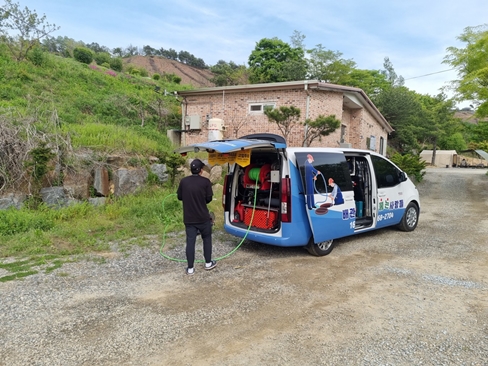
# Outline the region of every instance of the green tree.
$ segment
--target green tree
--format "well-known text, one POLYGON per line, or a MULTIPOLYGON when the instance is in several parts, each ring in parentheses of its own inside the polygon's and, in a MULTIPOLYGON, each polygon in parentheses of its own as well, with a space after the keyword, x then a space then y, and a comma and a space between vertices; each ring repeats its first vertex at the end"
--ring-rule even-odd
POLYGON ((248 62, 250 69, 250 83, 259 83, 280 82, 296 80, 303 80, 306 75, 306 62, 303 49, 290 47, 290 45, 276 38, 264 38, 259 41, 249 57, 248 62))
POLYGON ((277 109, 269 108, 265 108, 264 113, 268 118, 268 122, 276 123, 286 141, 292 129, 298 122, 301 113, 300 109, 293 106, 282 106, 277 109))
POLYGON ((21 9, 19 3, 15 3, 10 0, 4 0, 4 4, 0 9, 0 40, 5 43, 10 50, 15 59, 18 61, 24 60, 29 51, 35 46, 39 44, 41 39, 48 36, 51 33, 59 29, 56 25, 46 22, 46 15, 39 17, 37 13, 26 8, 21 9))
POLYGON ((417 140, 424 147, 427 143, 431 146, 433 151, 431 164, 435 166, 436 151, 441 140, 455 132, 455 130, 459 125, 458 121, 454 119, 454 105, 453 101, 448 99, 443 93, 433 97, 429 95, 422 95, 418 97, 422 106, 422 117, 417 125, 411 128, 415 132, 417 140))
POLYGON ((123 61, 121 57, 114 57, 113 59, 112 57, 109 63, 111 69, 115 71, 121 72, 123 69, 123 61))
POLYGON ((218 86, 222 86, 237 85, 246 84, 248 78, 248 74, 247 69, 244 65, 238 65, 232 61, 228 63, 223 60, 219 60, 216 65, 211 66, 210 70, 215 76, 210 80, 218 86))
POLYGON ((139 52, 137 47, 131 44, 125 48, 123 52, 123 57, 129 57, 139 55, 139 52))
POLYGON ((297 48, 300 49, 305 50, 305 46, 304 41, 306 37, 306 36, 301 33, 300 31, 294 30, 294 31, 291 37, 291 44, 293 48, 297 48))
POLYGON ((397 165, 404 171, 406 172, 409 177, 415 177, 417 182, 421 182, 425 174, 426 162, 421 159, 419 155, 411 154, 406 154, 402 155, 398 153, 392 154, 391 160, 397 165))
POLYGON ((467 149, 467 145, 462 133, 460 132, 456 132, 450 135, 446 136, 445 136, 439 139, 439 146, 441 149, 450 150, 455 150, 458 152, 462 151, 467 149))
POLYGON ((73 52, 74 48, 78 47, 82 47, 84 46, 83 42, 76 41, 70 38, 58 36, 57 38, 51 37, 47 37, 43 39, 42 44, 44 49, 49 52, 65 57, 73 57, 73 52))
POLYGON ((363 90, 373 102, 375 102, 375 98, 382 92, 389 88, 390 84, 387 80, 385 75, 378 70, 369 70, 353 69, 347 76, 347 78, 344 78, 343 85, 351 86, 359 88, 363 90))
POLYGON ((87 44, 84 46, 92 50, 95 54, 98 53, 107 52, 108 54, 110 50, 108 47, 99 45, 98 43, 94 42, 87 44))
POLYGON ((331 115, 327 116, 320 115, 314 120, 307 119, 304 124, 306 127, 306 135, 303 141, 302 146, 310 146, 314 140, 318 139, 320 142, 322 137, 330 135, 333 132, 341 125, 341 121, 337 119, 335 115, 331 115))
POLYGON ((314 48, 306 52, 309 54, 309 64, 308 71, 310 79, 322 80, 331 83, 345 85, 349 77, 349 76, 356 66, 355 62, 352 60, 347 60, 342 58, 342 53, 325 49, 320 43, 314 48))
POLYGON ((121 47, 117 47, 112 50, 112 54, 119 57, 123 57, 124 56, 124 52, 122 48, 121 47))
POLYGON ((484 117, 488 116, 488 24, 475 27, 467 27, 457 39, 466 44, 465 48, 447 47, 448 53, 443 62, 450 65, 458 71, 459 79, 452 82, 458 100, 472 100, 477 106, 475 114, 479 117, 484 117))
POLYGON ((385 77, 388 82, 393 86, 403 86, 404 84, 404 78, 401 76, 397 75, 397 74, 394 69, 392 62, 390 61, 388 57, 385 57, 383 65, 384 69, 380 71, 385 77))
POLYGON ((417 139, 418 134, 417 127, 420 124, 422 116, 422 106, 416 93, 403 86, 391 86, 380 93, 375 99, 376 105, 382 114, 395 130, 389 139, 389 145, 401 153, 405 153, 420 148, 417 139))
POLYGON ((143 48, 143 52, 144 56, 150 56, 157 55, 157 50, 152 47, 148 45, 144 45, 143 48))
POLYGON ((82 63, 89 64, 93 61, 93 51, 85 47, 76 47, 73 51, 74 58, 78 61, 82 63))
POLYGON ((165 48, 160 48, 159 53, 162 56, 169 59, 174 60, 178 60, 178 52, 175 50, 171 48, 167 50, 163 49, 165 48))
POLYGON ((98 52, 94 54, 94 59, 98 65, 101 65, 105 63, 110 64, 111 59, 111 55, 107 52, 98 52))

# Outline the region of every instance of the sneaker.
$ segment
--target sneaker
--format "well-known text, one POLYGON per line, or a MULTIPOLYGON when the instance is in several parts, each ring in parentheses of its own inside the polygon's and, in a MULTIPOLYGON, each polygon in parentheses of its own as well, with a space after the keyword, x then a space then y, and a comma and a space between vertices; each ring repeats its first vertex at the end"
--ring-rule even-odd
POLYGON ((193 275, 195 272, 194 268, 187 268, 186 270, 186 274, 189 275, 193 275))
POLYGON ((209 263, 206 263, 205 266, 205 270, 211 270, 216 267, 217 263, 215 260, 213 260, 209 263))

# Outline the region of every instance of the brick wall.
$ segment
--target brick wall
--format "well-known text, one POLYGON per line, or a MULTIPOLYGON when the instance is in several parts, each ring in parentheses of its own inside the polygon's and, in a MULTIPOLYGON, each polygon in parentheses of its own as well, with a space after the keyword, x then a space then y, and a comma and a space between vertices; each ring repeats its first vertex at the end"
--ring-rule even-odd
MULTIPOLYGON (((235 138, 254 133, 266 133, 283 134, 274 122, 269 122, 266 116, 261 112, 251 112, 249 106, 252 103, 274 104, 277 108, 281 106, 294 106, 301 110, 300 123, 305 122, 307 107, 307 96, 309 97, 308 104, 308 118, 314 119, 321 115, 333 115, 341 121, 345 129, 344 140, 356 148, 367 148, 365 139, 371 135, 375 135, 378 147, 381 135, 386 143, 387 135, 366 109, 359 109, 343 110, 343 94, 339 92, 312 90, 306 90, 302 88, 280 90, 246 91, 227 93, 193 96, 188 98, 185 115, 199 115, 202 129, 198 131, 190 131, 182 134, 182 145, 187 145, 208 140, 208 124, 207 117, 223 119, 226 129, 223 134, 223 138, 235 138)), ((310 146, 338 147, 341 139, 341 127, 329 136, 323 137, 321 141, 315 140, 310 146)), ((287 140, 288 146, 302 146, 305 128, 302 124, 296 124, 292 129, 287 140)))

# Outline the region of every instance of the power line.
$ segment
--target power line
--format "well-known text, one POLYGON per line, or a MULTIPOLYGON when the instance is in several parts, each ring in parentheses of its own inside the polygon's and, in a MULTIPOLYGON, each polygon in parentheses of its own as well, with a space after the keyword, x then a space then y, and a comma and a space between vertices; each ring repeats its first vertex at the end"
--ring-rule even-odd
POLYGON ((405 79, 404 79, 405 81, 408 80, 419 78, 432 75, 441 73, 449 71, 455 70, 455 68, 450 68, 452 69, 449 69, 441 71, 431 73, 418 76, 405 79))

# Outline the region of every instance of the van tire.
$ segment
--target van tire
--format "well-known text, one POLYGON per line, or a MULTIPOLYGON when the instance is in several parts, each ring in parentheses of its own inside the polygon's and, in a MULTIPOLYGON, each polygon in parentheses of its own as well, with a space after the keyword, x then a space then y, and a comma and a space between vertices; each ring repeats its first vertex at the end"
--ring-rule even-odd
POLYGON ((329 240, 317 243, 314 243, 313 238, 311 238, 309 242, 305 247, 310 254, 316 256, 325 256, 329 254, 330 254, 334 247, 334 244, 333 240, 329 240))
POLYGON ((418 224, 419 212, 418 206, 414 203, 412 202, 407 206, 406 210, 398 227, 401 231, 409 232, 414 230, 418 224))

